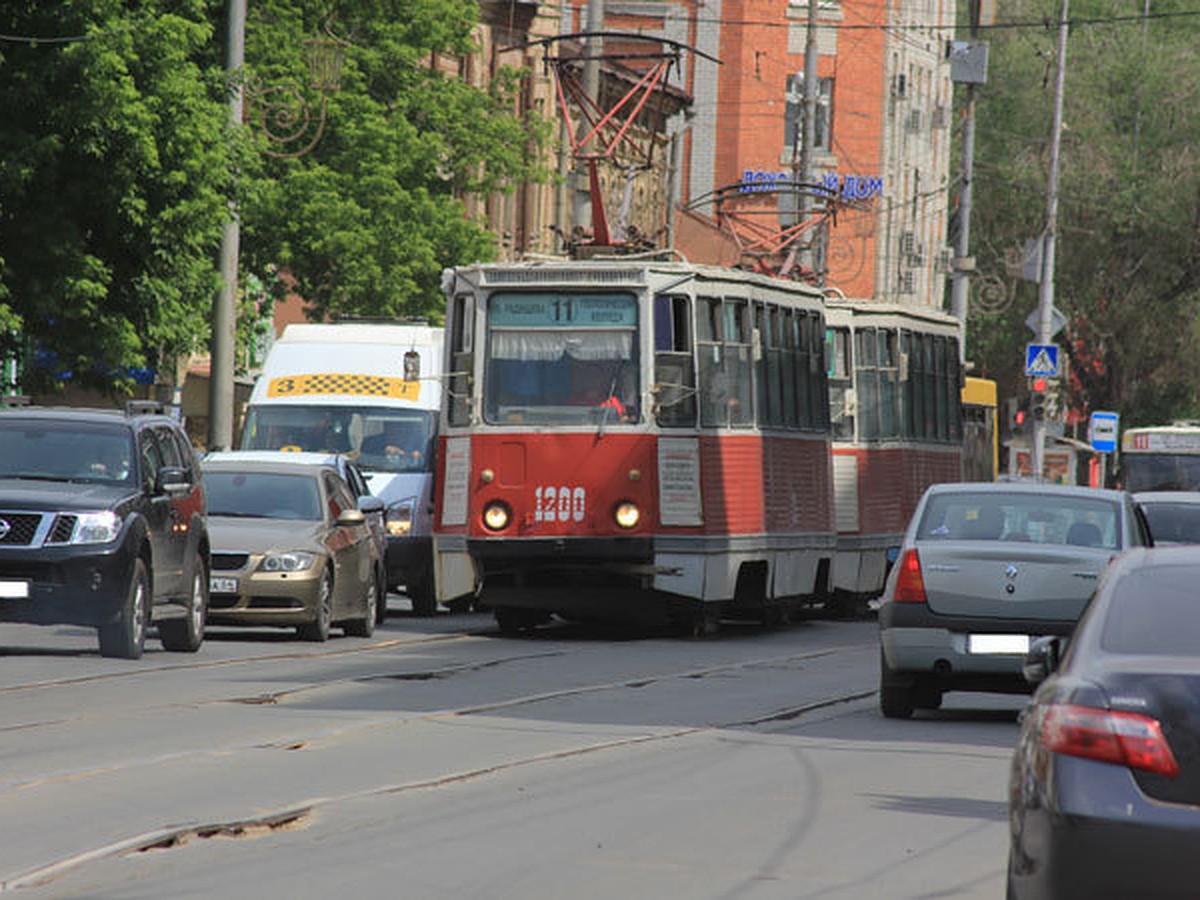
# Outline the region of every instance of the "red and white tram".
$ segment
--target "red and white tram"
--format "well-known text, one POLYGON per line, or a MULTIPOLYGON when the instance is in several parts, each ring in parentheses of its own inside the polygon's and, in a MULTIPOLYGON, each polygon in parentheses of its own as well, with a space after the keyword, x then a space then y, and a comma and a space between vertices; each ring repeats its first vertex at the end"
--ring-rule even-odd
POLYGON ((888 551, 897 547, 919 498, 930 484, 963 480, 963 431, 958 320, 940 311, 867 301, 829 300, 826 305, 832 436, 832 458, 837 537, 831 582, 833 604, 847 614, 881 592, 889 566, 888 551))
POLYGON ((630 259, 472 265, 446 271, 446 399, 442 412, 434 545, 439 599, 446 602, 476 590, 506 632, 532 627, 556 613, 567 618, 673 616, 698 632, 712 629, 719 614, 745 614, 773 622, 795 598, 814 598, 827 589, 836 547, 825 344, 825 301, 819 289, 740 270, 630 259))

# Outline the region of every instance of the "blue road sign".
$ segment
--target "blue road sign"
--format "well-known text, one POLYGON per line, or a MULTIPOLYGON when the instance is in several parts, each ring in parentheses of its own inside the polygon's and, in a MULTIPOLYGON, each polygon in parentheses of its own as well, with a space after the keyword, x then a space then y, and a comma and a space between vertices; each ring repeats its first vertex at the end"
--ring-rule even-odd
POLYGON ((1059 346, 1055 344, 1028 344, 1026 350, 1025 374, 1029 377, 1041 377, 1054 378, 1059 376, 1059 346))
POLYGON ((1089 425, 1089 439, 1093 450, 1102 453, 1116 453, 1119 424, 1119 414, 1115 412, 1096 411, 1091 414, 1089 425))

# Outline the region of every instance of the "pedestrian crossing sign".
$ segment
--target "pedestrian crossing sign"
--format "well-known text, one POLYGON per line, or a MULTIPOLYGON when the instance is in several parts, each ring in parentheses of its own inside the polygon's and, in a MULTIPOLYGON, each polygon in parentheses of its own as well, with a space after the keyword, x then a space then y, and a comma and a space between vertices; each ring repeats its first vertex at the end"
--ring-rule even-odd
POLYGON ((1055 344, 1028 344, 1026 350, 1025 374, 1029 377, 1041 377, 1054 378, 1059 377, 1059 346, 1055 344))

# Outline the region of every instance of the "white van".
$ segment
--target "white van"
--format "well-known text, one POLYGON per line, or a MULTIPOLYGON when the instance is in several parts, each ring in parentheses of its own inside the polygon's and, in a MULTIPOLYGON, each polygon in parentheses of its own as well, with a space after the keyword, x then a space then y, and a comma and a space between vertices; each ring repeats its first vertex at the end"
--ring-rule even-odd
POLYGON ((387 536, 387 584, 394 590, 403 587, 418 615, 433 615, 437 606, 432 583, 432 484, 441 383, 443 330, 426 325, 352 321, 329 324, 290 324, 270 350, 262 372, 254 386, 240 444, 241 449, 333 452, 349 454, 366 476, 372 493, 385 501, 387 536))

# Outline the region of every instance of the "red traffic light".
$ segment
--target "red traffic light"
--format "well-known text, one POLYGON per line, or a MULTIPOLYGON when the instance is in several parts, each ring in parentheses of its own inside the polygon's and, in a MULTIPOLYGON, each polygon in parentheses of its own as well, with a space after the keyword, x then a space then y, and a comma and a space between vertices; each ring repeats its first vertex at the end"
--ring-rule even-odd
POLYGON ((1014 416, 1014 421, 1017 426, 1021 426, 1024 424, 1026 417, 1026 413, 1024 409, 1018 409, 1014 416))
POLYGON ((1031 391, 1038 393, 1042 393, 1046 391, 1048 386, 1048 382, 1046 378, 1037 377, 1039 378, 1034 378, 1031 384, 1031 391))

